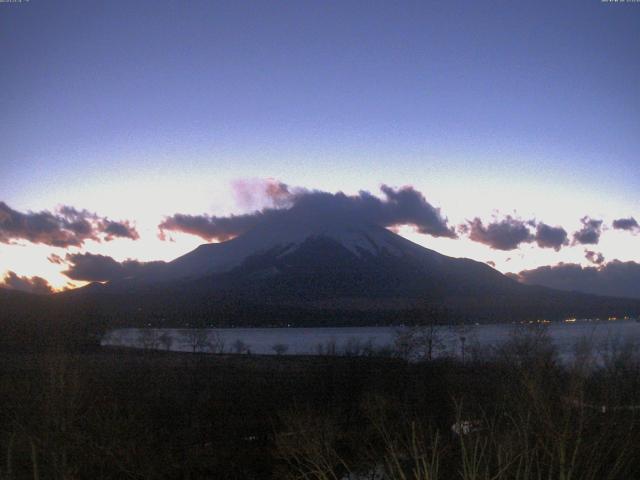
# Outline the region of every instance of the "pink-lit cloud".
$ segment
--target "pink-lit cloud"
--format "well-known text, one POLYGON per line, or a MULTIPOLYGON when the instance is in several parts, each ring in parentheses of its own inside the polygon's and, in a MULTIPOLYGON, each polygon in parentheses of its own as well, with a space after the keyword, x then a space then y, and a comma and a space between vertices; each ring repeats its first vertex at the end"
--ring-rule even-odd
POLYGON ((48 294, 53 293, 53 289, 47 280, 39 276, 34 276, 30 277, 26 276, 20 276, 12 271, 8 271, 0 283, 0 288, 4 288, 38 294, 48 294))

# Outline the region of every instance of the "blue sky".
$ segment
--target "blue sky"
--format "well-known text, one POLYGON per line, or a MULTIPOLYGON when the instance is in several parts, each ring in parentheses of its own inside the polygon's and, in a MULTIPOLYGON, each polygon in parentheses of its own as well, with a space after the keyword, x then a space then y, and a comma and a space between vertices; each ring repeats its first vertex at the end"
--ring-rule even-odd
MULTIPOLYGON (((477 216, 489 220, 492 214, 516 214, 576 229, 585 214, 606 220, 640 215, 640 134, 640 4, 611 4, 595 0, 523 2, 503 1, 400 2, 346 1, 247 2, 179 1, 84 2, 34 0, 0 5, 0 198, 18 212, 53 210, 62 204, 136 222, 144 233, 137 243, 126 240, 81 247, 119 258, 144 257, 143 251, 167 259, 202 241, 196 238, 160 243, 153 230, 164 216, 179 212, 221 214, 237 211, 231 182, 244 178, 276 178, 294 186, 352 193, 364 189, 377 193, 380 185, 412 185, 456 224, 477 216)), ((0 268, 34 276, 39 268, 50 269, 43 247, 0 245, 0 268)), ((499 253, 465 240, 451 241, 413 235, 412 239, 451 254, 489 260, 499 253)), ((582 250, 557 252, 529 252, 518 268, 583 259, 582 250)), ((611 245, 607 256, 632 258, 637 236, 611 245)), ((494 258, 505 269, 505 258, 494 258)))

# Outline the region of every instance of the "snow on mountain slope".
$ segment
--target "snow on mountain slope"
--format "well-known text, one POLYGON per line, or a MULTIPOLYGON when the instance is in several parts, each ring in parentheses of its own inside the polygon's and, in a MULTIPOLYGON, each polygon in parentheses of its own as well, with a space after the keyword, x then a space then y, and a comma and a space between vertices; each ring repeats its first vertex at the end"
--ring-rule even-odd
POLYGON ((330 238, 357 256, 365 253, 378 255, 384 252, 394 256, 409 256, 422 257, 427 256, 436 261, 440 254, 420 246, 382 227, 374 225, 357 225, 333 222, 329 223, 319 223, 309 220, 308 222, 284 223, 258 227, 230 241, 213 244, 205 244, 167 264, 160 272, 154 272, 153 278, 145 279, 149 281, 167 281, 181 279, 193 279, 209 275, 228 271, 239 265, 247 258, 277 248, 283 249, 279 256, 287 255, 293 252, 306 240, 312 238, 330 238))

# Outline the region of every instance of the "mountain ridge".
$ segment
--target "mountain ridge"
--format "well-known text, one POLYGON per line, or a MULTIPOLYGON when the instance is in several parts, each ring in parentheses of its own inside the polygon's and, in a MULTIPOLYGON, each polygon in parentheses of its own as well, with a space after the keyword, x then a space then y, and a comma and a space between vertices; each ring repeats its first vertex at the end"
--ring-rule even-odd
POLYGON ((156 265, 140 276, 111 282, 101 288, 95 287, 78 296, 92 299, 106 314, 124 321, 128 318, 160 325, 210 324, 259 326, 266 325, 372 324, 435 320, 442 322, 497 322, 560 318, 636 315, 640 312, 640 301, 567 292, 522 284, 487 265, 470 259, 449 257, 414 243, 382 227, 371 225, 316 223, 310 222, 305 225, 280 225, 281 229, 262 227, 227 242, 201 245, 192 251, 160 267, 156 265))

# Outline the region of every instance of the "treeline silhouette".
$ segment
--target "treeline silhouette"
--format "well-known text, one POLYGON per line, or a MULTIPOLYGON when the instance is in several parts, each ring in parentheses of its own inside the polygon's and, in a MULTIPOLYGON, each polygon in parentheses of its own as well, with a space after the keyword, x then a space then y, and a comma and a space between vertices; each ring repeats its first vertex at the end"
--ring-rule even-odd
POLYGON ((94 348, 99 345, 100 340, 109 327, 110 318, 98 309, 88 299, 72 299, 58 296, 29 294, 0 288, 0 351, 47 351, 53 348, 63 348, 68 351, 75 351, 94 348))
POLYGON ((15 343, 38 343, 26 341, 33 335, 46 343, 46 337, 63 330, 68 338, 84 332, 91 338, 110 328, 123 327, 202 327, 321 326, 364 326, 433 323, 449 324, 470 323, 505 323, 541 320, 554 321, 575 318, 637 317, 640 313, 640 300, 599 297, 540 288, 529 289, 527 294, 514 294, 507 297, 487 295, 447 296, 437 301, 421 301, 402 299, 381 299, 387 303, 380 304, 363 299, 338 299, 328 304, 338 305, 329 309, 325 304, 285 303, 271 303, 269 297, 260 302, 237 295, 214 295, 201 291, 175 289, 142 291, 134 293, 105 291, 103 287, 95 287, 93 291, 73 291, 51 296, 34 295, 0 289, 0 331, 7 342, 13 334, 22 336, 15 343))

